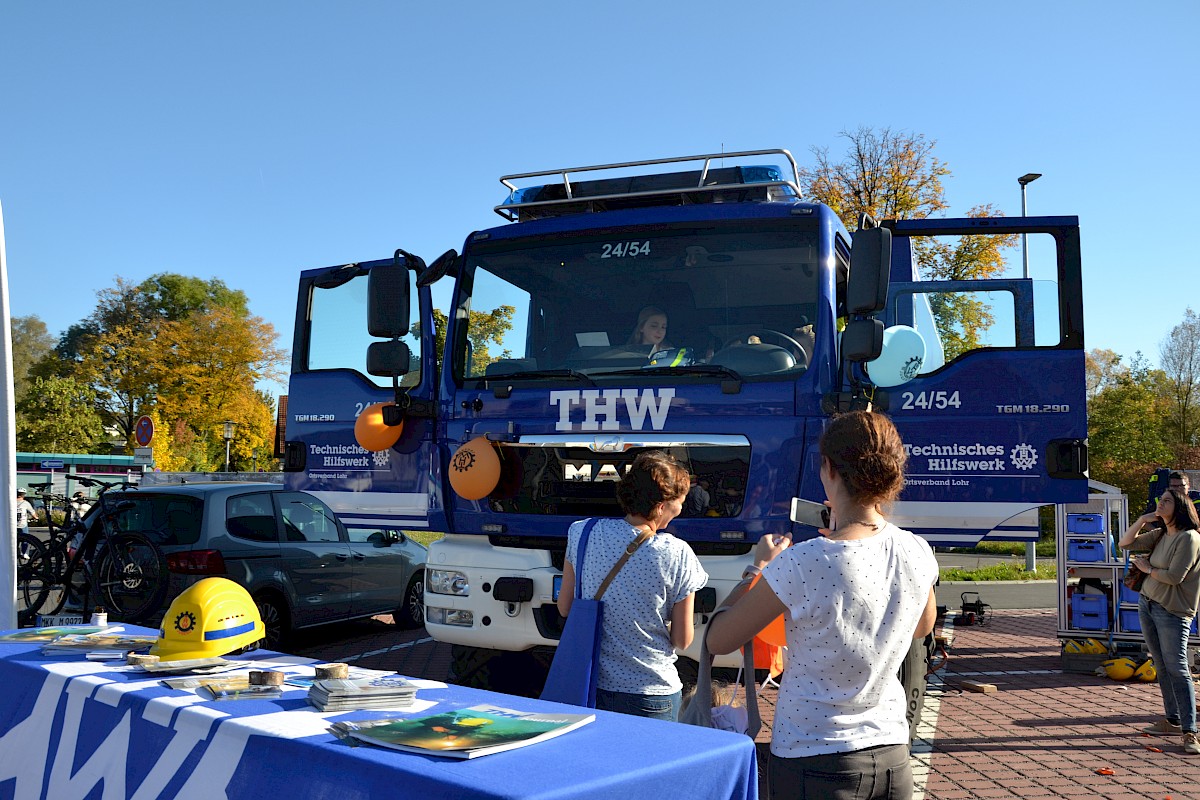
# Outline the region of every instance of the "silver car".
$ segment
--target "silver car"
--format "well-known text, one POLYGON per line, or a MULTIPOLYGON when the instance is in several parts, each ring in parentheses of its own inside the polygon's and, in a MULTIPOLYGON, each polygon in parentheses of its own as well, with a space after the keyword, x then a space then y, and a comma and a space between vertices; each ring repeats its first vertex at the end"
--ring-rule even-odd
POLYGON ((117 527, 141 531, 160 543, 169 563, 170 583, 166 603, 188 586, 205 577, 224 576, 246 587, 258 605, 266 628, 268 648, 282 644, 295 629, 390 613, 401 628, 422 626, 426 548, 396 528, 345 526, 322 501, 310 494, 267 483, 211 483, 146 487, 110 495, 121 507, 117 527))

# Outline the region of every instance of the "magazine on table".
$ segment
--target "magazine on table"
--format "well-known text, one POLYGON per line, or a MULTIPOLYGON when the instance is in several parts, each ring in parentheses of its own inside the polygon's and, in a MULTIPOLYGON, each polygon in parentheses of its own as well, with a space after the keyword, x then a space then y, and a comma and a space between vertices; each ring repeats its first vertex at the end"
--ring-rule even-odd
POLYGON ((157 642, 158 636, 150 634, 100 633, 85 634, 81 633, 73 633, 60 636, 42 645, 42 654, 76 654, 96 652, 129 652, 141 650, 147 650, 157 642))
POLYGON ((214 674, 247 667, 245 662, 230 661, 220 657, 189 659, 165 661, 138 665, 130 669, 156 674, 214 674))
POLYGON ((23 629, 0 635, 0 642, 11 642, 48 643, 67 635, 80 635, 103 634, 119 632, 124 629, 119 626, 64 625, 23 629))
POLYGON ((572 714, 552 712, 527 712, 488 705, 480 705, 422 717, 336 722, 329 728, 337 737, 402 751, 467 759, 531 745, 559 736, 594 721, 595 714, 572 714))

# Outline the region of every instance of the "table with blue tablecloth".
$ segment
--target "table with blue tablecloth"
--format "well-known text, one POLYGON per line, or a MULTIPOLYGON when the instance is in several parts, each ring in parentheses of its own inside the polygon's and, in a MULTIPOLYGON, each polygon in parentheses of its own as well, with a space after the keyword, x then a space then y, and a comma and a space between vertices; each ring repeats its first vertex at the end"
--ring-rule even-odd
MULTIPOLYGON (((756 750, 748 736, 597 711, 595 721, 553 739, 509 751, 466 760, 350 745, 327 732, 332 721, 401 716, 404 711, 319 712, 306 703, 307 689, 288 686, 280 698, 215 702, 190 692, 165 688, 155 675, 130 670, 121 662, 92 662, 81 656, 43 656, 40 643, 0 642, 0 799, 151 798, 262 798, 362 800, 396 797, 433 798, 545 798, 552 800, 664 797, 753 799, 757 797, 756 750)), ((418 690, 418 700, 434 704, 418 713, 431 714, 485 703, 519 710, 579 713, 579 708, 451 685, 435 684, 418 690)), ((253 662, 261 669, 294 667, 312 661, 264 650, 232 658, 253 662)), ((127 632, 153 632, 125 626, 127 632)))

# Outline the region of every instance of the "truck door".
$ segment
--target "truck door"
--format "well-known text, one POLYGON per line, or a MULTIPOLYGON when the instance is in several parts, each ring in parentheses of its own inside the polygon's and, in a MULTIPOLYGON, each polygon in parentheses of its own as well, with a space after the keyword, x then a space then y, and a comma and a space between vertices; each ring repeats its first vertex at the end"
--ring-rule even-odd
POLYGON ((325 502, 345 523, 391 524, 404 529, 428 528, 431 462, 434 436, 433 402, 436 382, 432 304, 428 286, 417 287, 417 272, 408 270, 409 298, 416 298, 405 334, 398 339, 409 347, 409 371, 399 379, 400 390, 411 403, 393 445, 382 449, 367 449, 356 438, 355 425, 363 411, 375 403, 393 403, 397 396, 392 379, 369 374, 367 367, 368 345, 381 340, 368 334, 368 276, 373 269, 407 269, 399 258, 304 271, 300 282, 290 380, 286 409, 285 483, 289 488, 311 492, 325 502))
POLYGON ((893 273, 884 325, 911 325, 922 334, 928 352, 915 379, 889 390, 887 408, 903 437, 909 457, 906 487, 895 512, 897 524, 918 528, 934 544, 967 546, 983 538, 1030 541, 1038 538, 1038 505, 1085 502, 1087 489, 1085 375, 1078 225, 1073 218, 1054 218, 911 221, 894 223, 893 273), (993 279, 925 281, 903 280, 896 263, 904 263, 915 235, 956 235, 967 241, 975 234, 1040 232, 1044 253, 1055 257, 1041 259, 1033 278, 1004 276, 993 279))

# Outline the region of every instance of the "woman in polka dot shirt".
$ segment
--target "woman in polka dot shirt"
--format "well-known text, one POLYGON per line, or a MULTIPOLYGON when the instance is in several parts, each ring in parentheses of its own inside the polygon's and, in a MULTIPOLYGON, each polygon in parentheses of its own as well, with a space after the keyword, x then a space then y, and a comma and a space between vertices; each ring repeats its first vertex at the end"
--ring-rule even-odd
POLYGON ((688 472, 667 453, 655 451, 641 454, 618 484, 617 498, 626 515, 621 519, 599 519, 590 533, 581 571, 576 563, 580 538, 586 519, 570 525, 558 607, 564 618, 570 611, 576 579, 581 581, 583 597, 594 597, 602 581, 635 539, 648 529, 655 534, 632 555, 603 595, 604 612, 596 708, 647 717, 677 720, 683 688, 674 665, 676 649, 685 649, 692 643, 694 595, 709 579, 690 547, 663 529, 679 514, 690 485, 688 472))
POLYGON ((906 798, 913 792, 905 691, 896 675, 913 641, 933 631, 937 611, 933 588, 939 569, 926 541, 886 521, 882 505, 897 498, 903 486, 904 448, 894 425, 882 414, 855 412, 834 418, 820 440, 821 480, 831 506, 831 528, 820 530, 823 535, 788 547, 789 537, 766 535, 756 545, 754 566, 747 568, 747 579, 761 571, 763 579, 747 592, 749 578, 730 594, 731 609, 714 617, 706 641, 712 653, 731 653, 782 613, 785 617, 789 656, 774 720, 769 771, 772 798, 906 798))

